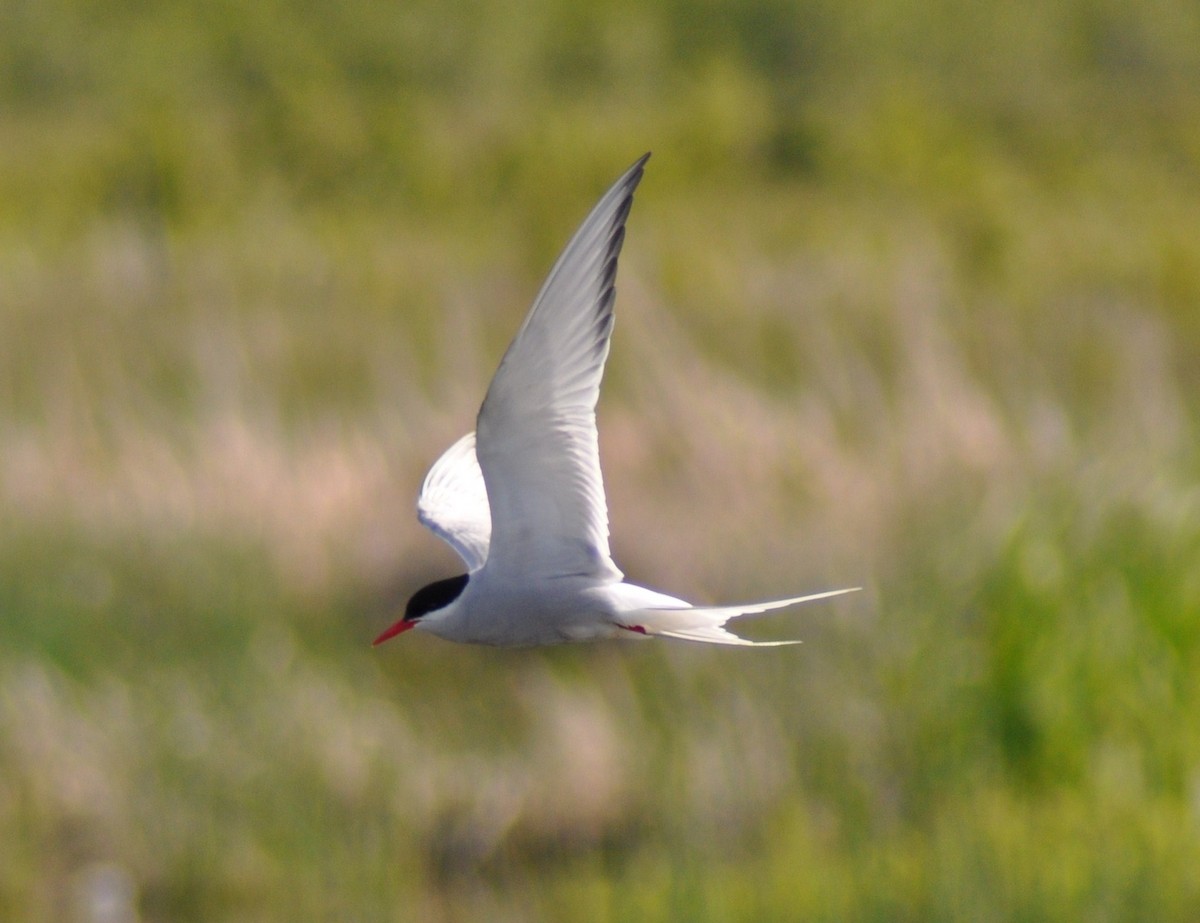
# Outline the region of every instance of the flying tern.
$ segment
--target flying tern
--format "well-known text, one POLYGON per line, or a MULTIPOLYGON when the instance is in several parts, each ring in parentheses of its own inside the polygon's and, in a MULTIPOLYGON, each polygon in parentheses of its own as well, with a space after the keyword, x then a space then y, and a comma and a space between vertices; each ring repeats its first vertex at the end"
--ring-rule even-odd
POLYGON ((437 460, 425 478, 417 503, 418 519, 459 553, 469 573, 428 584, 409 599, 404 616, 374 640, 376 645, 408 630, 422 630, 451 641, 502 646, 532 646, 613 638, 662 637, 729 645, 781 645, 797 641, 756 642, 734 635, 723 627, 730 619, 851 592, 857 587, 764 602, 703 607, 626 581, 610 556, 607 507, 599 461, 595 410, 614 321, 615 275, 633 195, 649 157, 648 153, 631 166, 600 199, 557 259, 493 378, 476 419, 476 430, 462 437, 437 460))

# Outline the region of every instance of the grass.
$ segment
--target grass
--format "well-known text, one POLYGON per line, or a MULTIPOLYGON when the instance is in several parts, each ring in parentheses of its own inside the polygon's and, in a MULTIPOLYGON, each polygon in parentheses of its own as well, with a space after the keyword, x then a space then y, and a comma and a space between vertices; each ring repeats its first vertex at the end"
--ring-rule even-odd
POLYGON ((1200 911, 1200 530, 1197 453, 1200 267, 1196 14, 1184 3, 1127 8, 1071 1, 977 9, 933 2, 681 4, 476 4, 472 10, 170 4, 97 7, 66 1, 4 10, 0 48, 0 390, 0 919, 65 921, 578 919, 587 920, 1193 920, 1200 911), (862 583, 864 594, 754 622, 750 632, 805 639, 803 647, 746 653, 652 644, 521 652, 463 649, 421 636, 373 651, 368 644, 409 591, 457 565, 412 517, 413 496, 431 459, 469 426, 493 367, 555 252, 604 184, 648 147, 655 151, 631 220, 600 422, 617 560, 632 578, 699 600, 754 598, 862 583))

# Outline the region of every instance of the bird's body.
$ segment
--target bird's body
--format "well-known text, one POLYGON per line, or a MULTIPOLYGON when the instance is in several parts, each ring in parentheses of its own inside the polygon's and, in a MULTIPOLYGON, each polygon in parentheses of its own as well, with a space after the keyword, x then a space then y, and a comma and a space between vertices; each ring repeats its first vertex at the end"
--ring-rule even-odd
POLYGON ((616 579, 602 584, 587 576, 566 576, 540 582, 534 588, 527 579, 492 575, 485 570, 470 578, 459 597, 449 605, 429 613, 419 620, 420 627, 447 640, 503 646, 535 646, 639 636, 639 627, 631 615, 641 609, 655 606, 688 607, 686 602, 616 579))
POLYGON ((634 190, 641 177, 648 154, 633 165, 601 198, 560 255, 492 380, 477 418, 476 429, 450 447, 428 472, 418 500, 418 518, 459 552, 470 572, 431 584, 412 596, 404 617, 379 637, 375 644, 415 627, 452 641, 505 646, 533 646, 621 637, 660 636, 735 645, 795 643, 746 641, 721 627, 731 618, 851 591, 839 590, 771 602, 719 607, 695 607, 685 601, 625 581, 609 553, 607 508, 599 463, 595 409, 612 330, 616 267, 634 190))

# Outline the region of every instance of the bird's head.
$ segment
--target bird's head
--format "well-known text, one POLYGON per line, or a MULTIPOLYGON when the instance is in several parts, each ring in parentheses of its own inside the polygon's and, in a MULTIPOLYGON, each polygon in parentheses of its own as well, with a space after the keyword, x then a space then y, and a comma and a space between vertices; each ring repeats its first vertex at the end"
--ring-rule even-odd
POLYGON ((418 590, 408 601, 404 616, 374 640, 373 645, 378 645, 391 638, 415 627, 423 616, 444 608, 460 596, 468 581, 468 575, 464 574, 458 576, 433 582, 418 590))

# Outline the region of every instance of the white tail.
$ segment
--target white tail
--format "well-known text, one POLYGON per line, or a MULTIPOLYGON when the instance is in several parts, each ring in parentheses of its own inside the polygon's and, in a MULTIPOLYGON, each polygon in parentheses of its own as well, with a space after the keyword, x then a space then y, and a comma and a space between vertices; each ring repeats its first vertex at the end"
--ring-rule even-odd
POLYGON ((757 642, 741 638, 722 627, 731 619, 857 591, 862 588, 856 587, 823 592, 800 597, 741 605, 678 608, 644 608, 624 613, 622 619, 623 627, 649 635, 708 643, 745 646, 777 646, 801 643, 795 640, 757 642))

